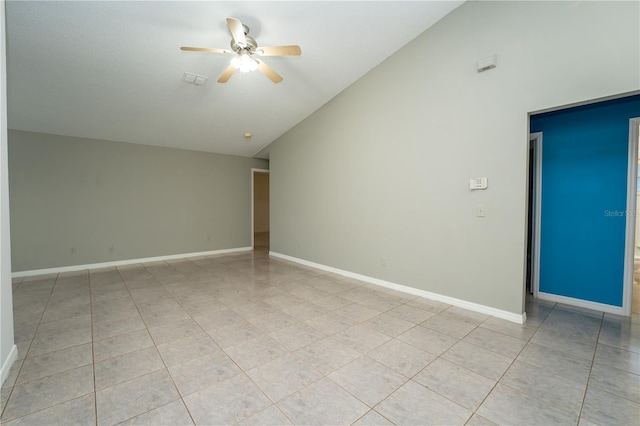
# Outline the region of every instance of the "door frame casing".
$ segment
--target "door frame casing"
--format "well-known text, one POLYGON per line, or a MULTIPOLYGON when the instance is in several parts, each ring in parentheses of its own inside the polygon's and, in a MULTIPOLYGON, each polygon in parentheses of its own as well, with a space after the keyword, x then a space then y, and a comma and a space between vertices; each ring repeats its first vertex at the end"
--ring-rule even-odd
POLYGON ((634 267, 635 241, 636 226, 637 202, 638 152, 640 121, 640 117, 629 119, 628 169, 627 184, 627 206, 626 210, 625 253, 624 268, 623 289, 622 312, 623 316, 630 316, 632 312, 632 300, 634 267))
POLYGON ((534 186, 533 191, 534 191, 532 203, 533 203, 533 230, 530 244, 532 244, 531 257, 531 287, 535 298, 539 297, 540 252, 541 230, 542 178, 542 162, 543 136, 542 132, 530 133, 529 139, 529 143, 534 145, 534 186))
POLYGON ((255 187, 255 173, 265 173, 269 174, 271 170, 267 169, 251 168, 251 247, 253 251, 255 242, 254 240, 255 226, 255 193, 254 195, 255 187))

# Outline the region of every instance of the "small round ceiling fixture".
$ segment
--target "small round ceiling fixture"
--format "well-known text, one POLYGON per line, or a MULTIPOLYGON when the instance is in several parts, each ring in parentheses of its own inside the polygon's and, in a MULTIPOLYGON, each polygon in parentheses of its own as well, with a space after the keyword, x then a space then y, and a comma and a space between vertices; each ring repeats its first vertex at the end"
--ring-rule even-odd
POLYGON ((250 133, 245 133, 244 136, 245 139, 250 139, 252 138, 252 134, 250 133))

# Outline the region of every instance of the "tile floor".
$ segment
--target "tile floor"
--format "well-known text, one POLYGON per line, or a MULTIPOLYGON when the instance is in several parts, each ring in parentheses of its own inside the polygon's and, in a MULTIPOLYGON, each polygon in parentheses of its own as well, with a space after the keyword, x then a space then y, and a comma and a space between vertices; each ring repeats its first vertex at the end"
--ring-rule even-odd
POLYGON ((637 317, 629 319, 542 302, 527 302, 528 323, 521 325, 273 259, 263 251, 28 278, 14 281, 15 333, 20 356, 2 389, 2 423, 8 426, 29 424, 100 425, 130 424, 203 425, 223 424, 264 425, 307 424, 327 425, 530 424, 630 425, 640 422, 640 324, 637 317))

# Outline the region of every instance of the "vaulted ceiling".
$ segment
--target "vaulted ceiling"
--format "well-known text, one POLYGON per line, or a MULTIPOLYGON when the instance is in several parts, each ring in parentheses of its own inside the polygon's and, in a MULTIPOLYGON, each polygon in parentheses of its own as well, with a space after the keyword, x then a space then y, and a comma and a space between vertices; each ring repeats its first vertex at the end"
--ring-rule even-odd
POLYGON ((8 113, 9 128, 71 136, 119 141, 244 156, 253 156, 458 6, 463 1, 283 1, 226 2, 210 1, 6 1, 8 113), (226 17, 235 17, 248 26, 260 45, 301 45, 301 57, 264 57, 264 61, 285 79, 277 85, 258 72, 235 73, 225 85, 215 82, 232 59, 228 55, 180 51, 180 46, 198 46, 228 49, 231 37, 225 21, 226 17), (195 85, 182 81, 185 72, 207 77, 206 85, 195 85), (245 139, 244 133, 252 133, 252 139, 245 139))

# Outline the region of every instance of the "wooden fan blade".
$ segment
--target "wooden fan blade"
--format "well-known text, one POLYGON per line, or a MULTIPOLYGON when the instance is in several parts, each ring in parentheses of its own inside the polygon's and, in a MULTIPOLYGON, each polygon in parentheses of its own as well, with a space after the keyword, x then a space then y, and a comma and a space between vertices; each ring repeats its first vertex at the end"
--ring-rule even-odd
POLYGON ((237 19, 230 17, 226 19, 229 29, 234 40, 238 45, 242 47, 246 47, 247 45, 243 26, 241 22, 237 19))
POLYGON ((222 49, 215 48, 211 48, 191 47, 183 46, 179 48, 184 51, 195 51, 199 52, 218 53, 231 53, 231 51, 222 49))
POLYGON ((297 56, 301 55, 301 50, 300 46, 296 45, 287 45, 283 46, 270 46, 260 47, 255 51, 262 56, 297 56))
POLYGON ((280 75, 275 72, 272 68, 267 65, 262 61, 257 61, 258 65, 258 70, 264 74, 266 76, 272 81, 275 83, 280 83, 283 79, 280 75))
POLYGON ((236 70, 236 69, 233 65, 229 65, 227 68, 221 75, 217 81, 219 83, 226 83, 230 78, 236 70))

